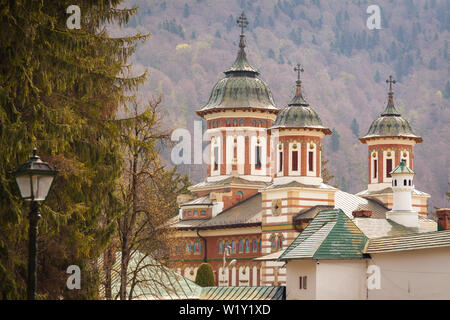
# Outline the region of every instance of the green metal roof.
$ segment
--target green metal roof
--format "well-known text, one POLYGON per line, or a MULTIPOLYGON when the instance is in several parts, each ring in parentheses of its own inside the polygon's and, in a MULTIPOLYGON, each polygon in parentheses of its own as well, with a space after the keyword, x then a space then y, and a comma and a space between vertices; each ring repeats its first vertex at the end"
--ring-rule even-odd
POLYGON ((289 128, 300 128, 317 129, 322 131, 327 134, 331 134, 330 129, 323 126, 322 122, 319 116, 315 110, 311 108, 303 97, 301 89, 301 81, 297 80, 296 92, 294 97, 288 105, 278 113, 277 117, 270 129, 289 128))
POLYGON ((364 143, 367 139, 385 137, 401 137, 414 139, 418 142, 422 141, 421 137, 416 135, 413 131, 407 120, 404 119, 395 107, 393 97, 393 92, 390 90, 388 98, 388 103, 385 109, 379 118, 373 121, 366 135, 359 139, 364 143))
POLYGON ((422 233, 393 237, 385 237, 370 240, 366 252, 370 254, 375 253, 390 252, 412 250, 425 249, 443 247, 450 247, 450 230, 446 230, 444 231, 437 231, 422 233))
POLYGON ((367 241, 366 237, 343 211, 339 209, 333 210, 326 210, 319 212, 315 218, 311 221, 305 229, 291 244, 280 257, 279 260, 298 259, 304 258, 323 259, 341 259, 362 258, 364 247, 367 241))
POLYGON ((265 82, 259 78, 259 72, 251 66, 247 59, 245 49, 245 36, 241 34, 238 54, 236 59, 232 66, 224 72, 226 77, 218 81, 212 91, 209 100, 206 105, 196 112, 200 115, 215 109, 223 110, 221 109, 267 109, 279 112, 275 105, 271 91, 265 82))
MULTIPOLYGON (((136 282, 133 295, 133 300, 167 300, 190 299, 198 299, 202 291, 202 287, 190 280, 182 276, 148 256, 136 250, 132 256, 128 268, 129 279, 127 281, 127 292, 130 292, 132 281, 134 275, 133 270, 139 270, 136 274, 136 282)), ((120 275, 121 253, 117 251, 113 262, 111 276, 111 283, 112 299, 117 299, 120 291, 120 275)), ((105 290, 104 285, 100 285, 100 296, 105 297, 105 290)), ((105 275, 102 268, 100 268, 101 272, 100 276, 103 284, 105 280, 105 275)), ((99 265, 103 266, 103 258, 99 258, 99 265)))
POLYGON ((390 173, 391 175, 394 174, 414 174, 414 171, 407 166, 404 160, 402 160, 398 166, 390 173))
POLYGON ((276 287, 268 286, 255 287, 243 286, 239 286, 237 287, 204 287, 201 294, 199 298, 201 300, 285 300, 286 290, 284 286, 274 286, 276 287))

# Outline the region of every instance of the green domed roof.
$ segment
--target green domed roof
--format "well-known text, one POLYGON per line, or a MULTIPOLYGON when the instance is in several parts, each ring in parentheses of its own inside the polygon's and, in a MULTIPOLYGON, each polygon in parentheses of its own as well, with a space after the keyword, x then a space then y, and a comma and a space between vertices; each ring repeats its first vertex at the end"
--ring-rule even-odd
POLYGON ((296 93, 294 97, 288 105, 278 113, 277 117, 270 129, 287 128, 304 128, 317 129, 324 132, 326 134, 332 134, 329 128, 324 127, 320 118, 316 111, 312 109, 302 96, 301 87, 301 81, 297 79, 296 93))
POLYGON ((364 137, 360 138, 360 141, 364 143, 367 140, 372 138, 389 137, 397 137, 410 138, 416 140, 416 142, 421 142, 422 138, 414 133, 412 129, 407 120, 404 119, 401 115, 396 109, 394 103, 393 97, 393 93, 391 90, 388 95, 388 103, 383 113, 377 119, 373 121, 367 133, 364 137))
POLYGON ((259 78, 259 73, 255 68, 251 66, 247 59, 245 49, 245 36, 242 32, 240 36, 239 51, 236 59, 232 66, 224 72, 226 76, 215 84, 211 93, 209 100, 206 105, 196 112, 200 115, 210 111, 228 109, 264 109, 271 110, 278 112, 272 96, 271 90, 263 80, 259 78))

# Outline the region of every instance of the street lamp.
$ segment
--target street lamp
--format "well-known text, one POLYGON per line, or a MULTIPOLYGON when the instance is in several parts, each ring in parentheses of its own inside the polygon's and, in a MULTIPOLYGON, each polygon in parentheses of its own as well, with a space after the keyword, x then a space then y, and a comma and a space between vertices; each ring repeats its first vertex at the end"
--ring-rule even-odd
POLYGON ((30 300, 35 300, 36 280, 37 250, 37 243, 38 221, 41 217, 39 213, 39 202, 45 200, 50 190, 57 172, 47 163, 42 161, 37 154, 37 149, 34 148, 32 157, 25 163, 20 166, 15 173, 15 179, 21 194, 23 200, 30 201, 29 228, 29 248, 27 290, 27 298, 30 300))

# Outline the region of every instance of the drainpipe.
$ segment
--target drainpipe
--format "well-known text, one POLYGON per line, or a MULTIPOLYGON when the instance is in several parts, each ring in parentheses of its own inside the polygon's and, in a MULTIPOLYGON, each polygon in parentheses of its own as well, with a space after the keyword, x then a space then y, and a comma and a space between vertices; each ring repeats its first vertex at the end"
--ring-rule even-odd
POLYGON ((198 236, 198 237, 202 239, 204 244, 204 261, 206 264, 207 260, 207 243, 206 238, 202 237, 199 233, 199 228, 196 228, 196 232, 198 236))

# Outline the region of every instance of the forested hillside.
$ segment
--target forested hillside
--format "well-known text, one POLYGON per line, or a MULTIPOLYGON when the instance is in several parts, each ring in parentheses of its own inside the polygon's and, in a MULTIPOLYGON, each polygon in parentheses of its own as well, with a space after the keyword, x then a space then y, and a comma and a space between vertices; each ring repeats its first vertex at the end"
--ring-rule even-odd
MULTIPOLYGON (((147 1, 129 0, 125 6, 139 6, 140 10, 127 26, 126 33, 152 33, 151 39, 138 48, 136 56, 136 72, 149 69, 149 80, 142 91, 146 95, 161 93, 166 111, 166 123, 172 128, 183 127, 192 130, 192 122, 199 119, 194 112, 207 102, 212 87, 234 60, 240 31, 234 22, 243 9, 250 21, 247 32, 247 50, 249 61, 261 71, 261 76, 270 86, 278 107, 282 109, 292 97, 295 81, 294 64, 299 62, 304 66, 303 83, 306 98, 319 114, 324 124, 333 129, 334 135, 326 138, 325 155, 330 170, 336 177, 333 183, 350 192, 357 192, 365 188, 367 181, 367 147, 356 139, 366 133, 370 124, 383 110, 387 102, 387 88, 385 80, 391 73, 398 81, 394 88, 397 107, 413 128, 425 140, 415 148, 416 187, 432 195, 431 206, 449 206, 444 193, 448 190, 449 152, 448 148, 449 124, 450 84, 449 80, 450 0, 375 1, 381 8, 381 30, 369 30, 366 26, 367 8, 374 1, 285 0, 281 1, 255 0, 163 0, 147 1)), ((203 179, 205 172, 201 166, 180 168, 191 174, 194 181, 203 179)))

